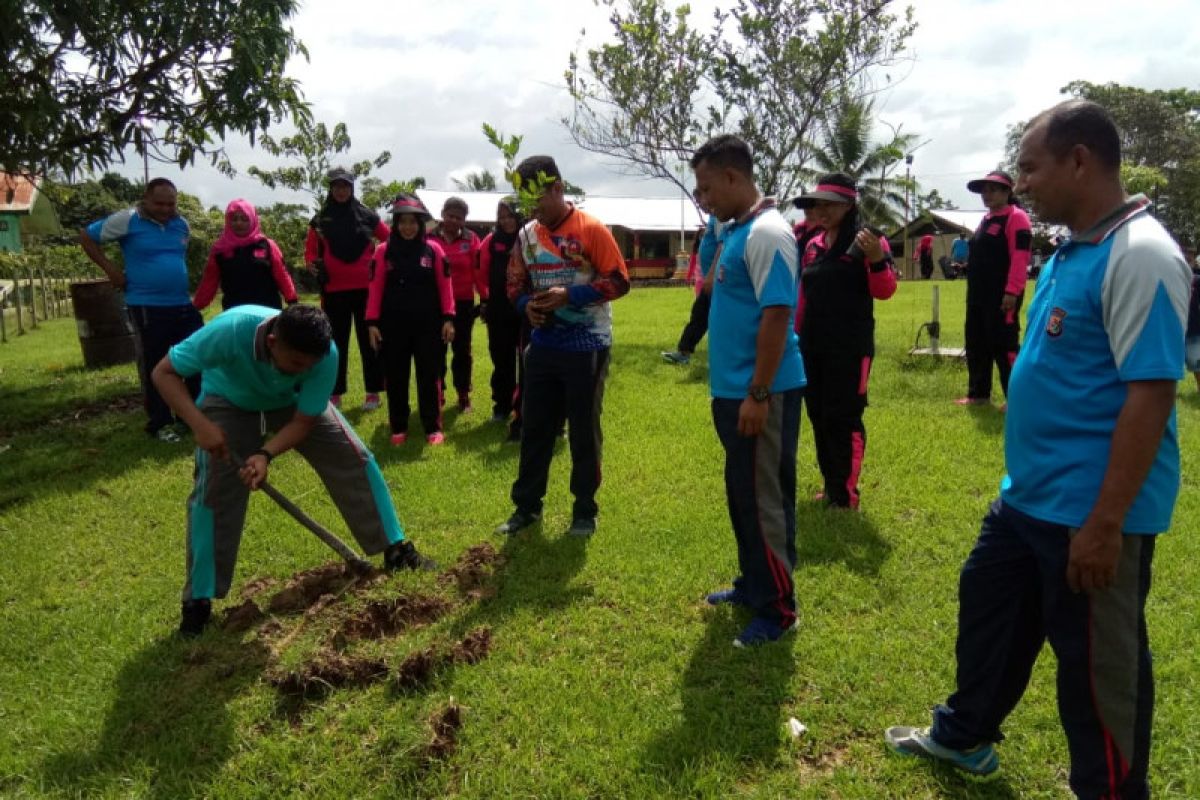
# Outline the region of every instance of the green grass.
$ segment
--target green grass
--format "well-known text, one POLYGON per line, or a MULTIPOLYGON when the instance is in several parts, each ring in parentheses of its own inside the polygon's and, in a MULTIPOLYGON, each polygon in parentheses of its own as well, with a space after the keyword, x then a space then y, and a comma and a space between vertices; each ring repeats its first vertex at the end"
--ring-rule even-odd
MULTIPOLYGON (((589 543, 563 537, 570 511, 565 443, 555 460, 543 526, 507 542, 490 533, 507 515, 517 452, 485 418, 488 366, 483 329, 477 330, 476 413, 464 418, 449 412, 445 447, 388 447, 385 411, 348 413, 380 460, 409 533, 420 547, 447 565, 478 541, 491 541, 508 559, 493 578, 494 597, 465 601, 430 575, 399 575, 310 619, 280 618, 294 637, 276 655, 256 633, 212 632, 193 645, 174 640, 183 558, 184 501, 191 483, 191 453, 148 440, 138 410, 77 413, 137 389, 132 367, 83 372, 73 324, 59 320, 0 348, 0 476, 0 795, 16 797, 593 797, 1016 798, 1065 797, 1067 753, 1054 706, 1053 657, 1045 652, 1025 699, 1007 723, 1000 779, 984 785, 886 753, 879 734, 888 724, 920 723, 953 686, 957 574, 1002 473, 1002 415, 993 408, 960 409, 949 402, 966 388, 961 364, 912 361, 906 354, 929 310, 930 283, 904 283, 894 300, 880 305, 862 515, 825 514, 807 500, 819 486, 807 423, 801 434, 797 588, 803 627, 785 643, 744 653, 729 646, 743 618, 704 606, 699 598, 734 575, 735 555, 724 502, 720 449, 710 422, 703 356, 689 369, 662 364, 658 352, 673 347, 692 297, 683 289, 642 289, 614 305, 617 342, 605 402, 605 469, 599 534, 589 543), (418 592, 454 598, 455 610, 435 623, 375 642, 354 642, 348 652, 380 656, 394 667, 411 653, 487 625, 494 636, 490 657, 442 671, 423 691, 402 693, 383 685, 337 689, 297 710, 281 700, 267 677, 310 660, 338 619, 371 598, 418 592), (426 759, 430 717, 452 699, 463 708, 456 749, 443 759, 426 759), (789 716, 810 728, 798 741, 783 731, 789 716)), ((1149 620, 1158 684, 1152 780, 1157 797, 1200 796, 1200 761, 1189 738, 1197 697, 1194 588, 1200 581, 1200 547, 1190 534, 1200 516, 1195 450, 1188 446, 1200 414, 1193 385, 1185 384, 1179 407, 1186 472, 1173 532, 1159 543, 1149 620)), ((331 554, 262 496, 252 498, 233 597, 254 577, 280 578, 330 560, 331 554)), ((306 464, 291 454, 273 467, 273 481, 312 515, 339 533, 345 528, 306 464)), ((961 343, 962 284, 941 284, 945 345, 961 343)), ((347 396, 348 409, 362 402, 360 385, 347 396)))

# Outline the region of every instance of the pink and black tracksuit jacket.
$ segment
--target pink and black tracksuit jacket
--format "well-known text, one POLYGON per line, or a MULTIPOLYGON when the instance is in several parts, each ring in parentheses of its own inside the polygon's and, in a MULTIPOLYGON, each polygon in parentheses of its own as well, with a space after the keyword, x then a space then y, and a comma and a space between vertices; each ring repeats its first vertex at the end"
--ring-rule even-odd
MULTIPOLYGON (((808 414, 813 427, 818 462, 824 481, 824 497, 829 504, 856 508, 859 501, 858 482, 867 442, 863 419, 871 364, 874 354, 874 300, 888 300, 897 290, 896 276, 890 258, 876 264, 846 255, 830 257, 824 232, 810 239, 801 258, 800 290, 796 321, 808 384, 806 391, 808 414)), ((886 240, 882 240, 887 255, 886 240)))
POLYGON ((1031 257, 1032 233, 1028 217, 1022 209, 1011 205, 1000 211, 985 216, 972 239, 968 264, 965 334, 969 378, 968 398, 982 400, 990 399, 992 390, 992 364, 997 365, 1002 390, 1007 395, 1009 376, 1019 349, 1020 307, 1031 257), (1017 303, 1013 310, 1005 313, 1000 307, 1005 294, 1016 295, 1017 303))
POLYGON ((215 249, 210 252, 200 283, 193 298, 193 305, 199 309, 207 308, 219 288, 222 293, 222 310, 241 305, 257 305, 281 309, 280 294, 289 304, 297 302, 297 294, 279 248, 270 238, 262 237, 257 241, 237 248, 227 254, 218 253, 215 249))

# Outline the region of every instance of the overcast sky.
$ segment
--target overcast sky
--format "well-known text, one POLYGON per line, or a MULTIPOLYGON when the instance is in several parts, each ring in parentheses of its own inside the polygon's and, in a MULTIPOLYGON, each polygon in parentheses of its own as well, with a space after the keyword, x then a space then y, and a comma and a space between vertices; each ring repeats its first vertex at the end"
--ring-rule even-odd
MULTIPOLYGON (((593 194, 672 196, 671 185, 633 177, 572 145, 559 121, 571 108, 562 78, 571 50, 607 39, 609 27, 604 11, 589 0, 522 0, 513 4, 483 0, 401 3, 390 0, 306 0, 292 24, 310 51, 311 61, 295 60, 288 70, 301 81, 317 121, 347 123, 354 144, 346 163, 391 150, 393 160, 378 173, 384 180, 422 175, 433 189, 453 189, 452 178, 483 167, 499 173, 501 160, 479 131, 487 120, 505 133, 524 133, 523 155, 543 152, 555 155, 566 177, 593 194)), ((1060 2, 1056 0, 915 0, 918 28, 909 48, 913 61, 895 72, 896 86, 878 97, 877 117, 929 141, 915 153, 914 172, 925 191, 934 188, 963 208, 981 208, 977 198, 965 191, 966 180, 995 166, 1002 156, 1005 127, 1063 99, 1058 90, 1071 80, 1111 81, 1148 88, 1200 87, 1200 3, 1190 0, 1060 2)), ((244 173, 248 165, 271 166, 270 157, 239 140, 226 145, 240 176, 232 181, 202 163, 181 173, 170 167, 157 169, 208 205, 222 206, 239 195, 261 205, 300 197, 266 189, 244 173)), ((694 21, 707 23, 716 0, 692 2, 694 21)), ((140 178, 136 156, 118 171, 140 178)))

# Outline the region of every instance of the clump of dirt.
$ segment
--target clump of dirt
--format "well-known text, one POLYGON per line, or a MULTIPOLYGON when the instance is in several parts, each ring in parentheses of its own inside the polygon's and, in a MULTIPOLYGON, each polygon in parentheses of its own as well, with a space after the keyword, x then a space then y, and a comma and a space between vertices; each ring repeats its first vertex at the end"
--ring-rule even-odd
POLYGON ((346 640, 365 639, 376 639, 394 635, 406 628, 436 621, 451 608, 451 604, 443 598, 430 595, 399 596, 393 599, 372 601, 342 624, 334 635, 341 634, 346 640))
POLYGON ((432 646, 409 655, 395 671, 393 682, 395 687, 402 692, 411 691, 427 686, 441 670, 456 663, 476 664, 489 654, 491 643, 491 630, 486 627, 480 627, 471 632, 459 642, 449 648, 432 646))
POLYGON ((278 580, 270 577, 261 577, 252 580, 245 584, 242 589, 240 594, 243 599, 250 599, 267 590, 272 588, 278 584, 278 580))
POLYGON ((503 562, 503 558, 490 543, 485 542, 474 545, 462 554, 457 561, 439 576, 438 582, 443 585, 455 584, 462 595, 475 600, 483 599, 494 594, 494 590, 487 586, 487 582, 503 562))
POLYGON ((487 657, 491 647, 491 629, 486 627, 479 627, 470 632, 465 638, 453 647, 453 658, 457 663, 475 664, 487 657))
POLYGON ((451 699, 449 704, 434 714, 429 723, 433 732, 433 738, 426 746, 423 754, 426 760, 441 760, 452 754, 456 746, 458 731, 462 724, 462 714, 461 707, 451 699))
POLYGON ((273 613, 297 613, 310 607, 324 595, 336 595, 356 580, 356 576, 342 563, 330 563, 294 574, 283 589, 276 593, 269 602, 268 610, 273 613))
POLYGON ((221 627, 231 633, 241 633, 249 630, 265 619, 267 615, 262 612, 257 603, 252 600, 246 600, 240 605, 225 609, 225 616, 221 621, 221 627))
POLYGON ((437 651, 433 646, 413 653, 405 659, 395 671, 394 686, 401 691, 410 691, 426 686, 449 659, 450 655, 437 651))
POLYGON ((386 663, 379 659, 348 656, 337 652, 321 651, 310 661, 295 670, 273 677, 271 681, 281 694, 293 697, 314 698, 323 696, 334 688, 349 686, 364 686, 386 677, 388 670, 386 663))

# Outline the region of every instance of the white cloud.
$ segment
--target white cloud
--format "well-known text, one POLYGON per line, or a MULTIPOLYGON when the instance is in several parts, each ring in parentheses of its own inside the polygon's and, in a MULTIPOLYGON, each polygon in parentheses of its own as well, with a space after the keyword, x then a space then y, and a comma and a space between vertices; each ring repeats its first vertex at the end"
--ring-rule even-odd
MULTIPOLYGON (((386 179, 424 175, 431 188, 452 188, 451 178, 482 167, 499 173, 500 159, 479 131, 485 120, 507 133, 524 133, 523 154, 553 153, 568 178, 596 194, 671 195, 671 185, 622 174, 619 168, 575 147, 558 121, 571 110, 562 75, 585 27, 593 45, 608 34, 607 11, 588 0, 524 0, 518 4, 499 4, 486 0, 399 4, 391 0, 308 0, 292 24, 311 52, 311 62, 297 61, 288 68, 301 81, 317 120, 348 123, 354 146, 346 161, 372 157, 387 148, 393 159, 378 175, 386 179)), ((1002 154, 1006 127, 1062 99, 1059 89, 1071 80, 1114 81, 1157 89, 1196 84, 1200 61, 1194 33, 1200 26, 1200 5, 1193 0, 1156 0, 1133 7, 1117 0, 1096 0, 1086 5, 1035 0, 915 0, 918 30, 911 44, 915 61, 892 74, 904 80, 879 98, 878 117, 930 141, 915 154, 914 171, 926 189, 936 188, 964 208, 979 207, 978 198, 965 191, 966 179, 995 166, 1002 154)), ((227 147, 242 176, 231 182, 200 163, 177 178, 182 188, 217 206, 241 195, 259 204, 302 199, 263 188, 243 173, 247 166, 272 164, 263 152, 237 140, 227 147)), ((706 25, 711 18, 712 0, 693 4, 693 22, 706 25)), ((134 156, 120 172, 141 176, 140 161, 134 156)))

